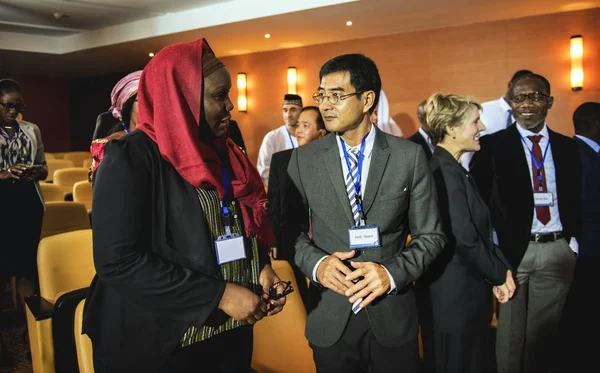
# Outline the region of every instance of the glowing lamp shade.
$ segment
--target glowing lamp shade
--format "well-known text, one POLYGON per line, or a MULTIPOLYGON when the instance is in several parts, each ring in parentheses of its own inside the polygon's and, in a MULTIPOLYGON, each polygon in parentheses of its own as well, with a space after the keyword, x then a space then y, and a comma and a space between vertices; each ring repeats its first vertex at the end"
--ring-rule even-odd
POLYGON ((583 40, 581 35, 575 35, 571 37, 570 57, 571 55, 571 86, 573 91, 580 91, 583 87, 583 81, 584 75, 582 63, 583 55, 583 40))
POLYGON ((237 73, 237 77, 238 98, 237 102, 238 112, 247 112, 247 99, 246 92, 247 82, 245 73, 237 73))
POLYGON ((296 67, 288 67, 287 74, 288 90, 288 94, 297 94, 297 71, 296 67))

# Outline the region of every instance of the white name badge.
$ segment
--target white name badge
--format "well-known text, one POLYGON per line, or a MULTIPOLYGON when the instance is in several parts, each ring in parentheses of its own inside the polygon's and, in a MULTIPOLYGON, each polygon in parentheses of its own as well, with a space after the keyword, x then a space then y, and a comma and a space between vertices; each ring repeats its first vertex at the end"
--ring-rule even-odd
POLYGON ((349 245, 350 249, 360 248, 375 247, 379 247, 380 245, 379 228, 373 225, 368 225, 364 226, 351 228, 348 230, 349 240, 349 245))
POLYGON ((235 233, 229 236, 220 236, 215 242, 215 246, 217 261, 219 265, 230 262, 246 258, 246 255, 244 242, 244 238, 238 234, 235 233))
POLYGON ((537 192, 535 193, 534 194, 534 202, 535 206, 553 206, 553 196, 551 192, 537 192))

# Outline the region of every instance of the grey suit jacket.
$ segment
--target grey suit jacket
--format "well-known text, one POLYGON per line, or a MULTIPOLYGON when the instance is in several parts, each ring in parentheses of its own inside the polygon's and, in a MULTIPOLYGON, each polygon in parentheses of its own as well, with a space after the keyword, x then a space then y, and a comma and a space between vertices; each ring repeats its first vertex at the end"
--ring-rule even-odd
MULTIPOLYGON (((368 224, 379 226, 381 247, 364 249, 356 261, 375 262, 385 266, 395 281, 397 291, 382 297, 362 311, 368 313, 370 325, 378 342, 388 346, 398 346, 413 340, 418 336, 418 320, 412 284, 441 252, 445 242, 438 211, 435 185, 423 150, 417 145, 404 139, 388 135, 377 129, 366 189, 363 196, 363 206, 368 224), (406 240, 410 231, 412 240, 407 247, 406 240)), ((349 250, 348 231, 354 224, 345 187, 336 134, 332 133, 321 139, 305 145, 294 150, 288 169, 289 174, 311 212, 312 222, 312 241, 305 233, 301 233, 296 242, 295 262, 310 279, 316 263, 323 257, 338 251, 349 250)), ((330 346, 339 340, 350 315, 351 305, 348 298, 326 288, 311 286, 309 297, 309 311, 305 335, 312 344, 322 347, 330 346)))

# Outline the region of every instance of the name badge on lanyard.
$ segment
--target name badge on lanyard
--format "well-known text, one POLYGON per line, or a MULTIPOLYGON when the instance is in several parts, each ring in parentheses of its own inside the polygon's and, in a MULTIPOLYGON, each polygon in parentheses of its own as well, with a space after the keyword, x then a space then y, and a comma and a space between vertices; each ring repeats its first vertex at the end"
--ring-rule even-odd
POLYGON ((549 148, 550 142, 546 145, 542 158, 540 163, 538 163, 534 155, 532 150, 528 147, 522 135, 521 138, 523 142, 530 153, 533 164, 534 163, 536 170, 531 170, 538 176, 533 179, 534 201, 534 206, 539 207, 553 206, 553 193, 544 190, 542 170, 546 157, 549 148))
POLYGON ((357 249, 375 247, 380 247, 380 237, 379 228, 374 225, 367 225, 360 194, 361 177, 365 145, 368 134, 362 139, 360 150, 357 161, 357 176, 355 181, 352 175, 352 168, 349 159, 347 150, 344 141, 340 138, 341 143, 349 175, 353 179, 355 188, 355 202, 359 216, 359 225, 353 227, 348 230, 349 246, 350 249, 357 249))
POLYGON ((225 202, 227 198, 229 186, 229 180, 226 169, 223 162, 222 170, 223 169, 224 188, 225 188, 224 196, 220 203, 223 222, 225 230, 225 235, 220 236, 214 241, 217 261, 219 265, 238 260, 246 259, 246 251, 243 237, 236 233, 231 233, 231 214, 225 202))

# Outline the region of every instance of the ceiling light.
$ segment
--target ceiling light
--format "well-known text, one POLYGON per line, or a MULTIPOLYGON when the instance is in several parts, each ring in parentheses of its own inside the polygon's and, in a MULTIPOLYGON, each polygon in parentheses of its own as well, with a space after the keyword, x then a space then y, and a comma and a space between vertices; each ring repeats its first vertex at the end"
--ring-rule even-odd
POLYGON ((351 21, 347 21, 346 24, 348 26, 352 26, 353 22, 351 21))
POLYGON ((270 34, 266 34, 263 36, 267 39, 269 39, 271 37, 270 34))
POLYGON ((154 57, 155 54, 152 52, 151 51, 148 55, 150 56, 148 57, 154 57))

